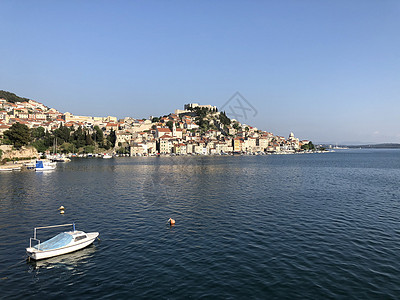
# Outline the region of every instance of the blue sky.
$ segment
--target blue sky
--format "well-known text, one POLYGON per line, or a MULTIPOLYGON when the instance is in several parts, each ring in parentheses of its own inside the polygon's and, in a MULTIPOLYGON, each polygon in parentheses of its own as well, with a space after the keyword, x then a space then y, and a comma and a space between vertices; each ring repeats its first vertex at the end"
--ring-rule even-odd
POLYGON ((167 114, 189 102, 222 106, 236 91, 240 92, 257 112, 240 121, 287 137, 292 130, 297 137, 318 142, 400 142, 399 116, 400 112, 400 1, 394 0, 275 1, 13 1, 2 0, 0 4, 2 15, 0 30, 2 42, 0 48, 0 88, 38 101, 62 111, 80 115, 130 117, 140 118, 167 114))

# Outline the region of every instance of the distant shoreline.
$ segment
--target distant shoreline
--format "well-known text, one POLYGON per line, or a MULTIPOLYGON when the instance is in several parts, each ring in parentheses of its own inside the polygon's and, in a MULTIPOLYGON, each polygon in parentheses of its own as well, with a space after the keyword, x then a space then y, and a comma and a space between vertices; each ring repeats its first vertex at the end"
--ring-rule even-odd
POLYGON ((349 148, 353 148, 372 149, 400 149, 400 144, 396 143, 383 143, 381 144, 375 144, 357 145, 350 145, 346 146, 349 148))

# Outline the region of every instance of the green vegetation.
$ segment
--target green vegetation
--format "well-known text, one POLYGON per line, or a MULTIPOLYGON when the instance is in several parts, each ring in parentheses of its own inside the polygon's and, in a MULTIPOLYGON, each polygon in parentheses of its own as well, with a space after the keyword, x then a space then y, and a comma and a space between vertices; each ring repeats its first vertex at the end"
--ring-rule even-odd
POLYGON ((107 141, 109 142, 110 147, 114 148, 115 147, 116 139, 116 135, 115 131, 111 129, 110 135, 107 137, 107 141))
POLYGON ((233 126, 232 127, 236 130, 237 130, 241 127, 240 126, 238 122, 234 122, 233 126))
POLYGON ((231 123, 230 119, 226 116, 225 112, 220 113, 219 116, 216 116, 215 113, 218 112, 218 109, 211 109, 203 107, 197 107, 193 108, 189 108, 189 111, 190 110, 196 114, 195 121, 198 126, 199 124, 199 128, 201 132, 205 132, 211 129, 216 130, 217 128, 213 123, 213 121, 217 121, 217 120, 223 124, 228 125, 231 123))
POLYGON ((168 121, 166 124, 166 127, 167 125, 172 132, 173 126, 173 122, 172 121, 168 121))
POLYGON ((11 126, 10 129, 4 132, 4 137, 1 141, 2 144, 11 144, 18 149, 26 145, 31 145, 37 149, 37 151, 43 153, 48 150, 65 153, 77 153, 75 152, 86 153, 103 152, 112 148, 115 147, 116 138, 116 134, 114 130, 111 130, 110 134, 105 138, 102 130, 97 126, 95 126, 92 133, 90 133, 89 129, 79 127, 75 130, 62 125, 58 128, 51 132, 46 131, 43 127, 41 127, 30 129, 24 124, 16 123, 11 126))
MULTIPOLYGON (((64 142, 60 147, 62 153, 75 153, 76 148, 74 144, 68 142, 64 142)), ((41 152, 43 152, 42 150, 41 152)))
POLYGON ((95 151, 95 147, 91 145, 86 145, 88 146, 85 146, 83 151, 87 154, 88 153, 93 153, 95 151))
POLYGON ((129 150, 128 149, 124 147, 120 147, 116 152, 119 154, 128 154, 129 152, 129 150))
POLYGON ((204 107, 197 107, 188 109, 196 113, 196 115, 200 118, 204 118, 210 113, 216 112, 216 110, 215 109, 211 109, 204 107))
POLYGON ((16 95, 13 93, 2 90, 0 90, 0 99, 2 98, 8 101, 9 102, 13 103, 20 102, 24 102, 29 101, 29 99, 20 97, 16 95))
POLYGON ((199 118, 197 122, 196 122, 202 132, 208 131, 210 128, 210 123, 207 119, 201 118, 199 118))
POLYGON ((104 148, 105 145, 104 140, 104 135, 102 130, 97 125, 93 127, 94 131, 92 135, 92 139, 94 142, 95 145, 97 143, 100 148, 104 148))
POLYGON ((13 162, 17 161, 32 160, 38 158, 36 157, 15 157, 11 158, 4 158, 1 162, 1 164, 6 164, 4 163, 15 161, 13 162))
POLYGON ((30 129, 26 125, 19 123, 14 123, 8 130, 4 132, 4 136, 18 149, 30 143, 31 141, 31 133, 30 129))
POLYGON ((37 139, 39 139, 44 138, 46 133, 44 128, 42 127, 36 127, 38 128, 34 128, 31 130, 31 134, 32 138, 37 139))
POLYGON ((46 144, 44 140, 37 140, 39 141, 34 141, 32 144, 33 148, 34 146, 38 152, 41 153, 45 152, 48 148, 48 146, 46 146, 46 144))
POLYGON ((311 141, 309 143, 301 146, 301 149, 306 150, 315 150, 315 147, 311 141))
POLYGON ((225 125, 230 125, 231 123, 231 121, 229 117, 227 117, 225 111, 224 111, 220 113, 219 118, 220 122, 225 125))

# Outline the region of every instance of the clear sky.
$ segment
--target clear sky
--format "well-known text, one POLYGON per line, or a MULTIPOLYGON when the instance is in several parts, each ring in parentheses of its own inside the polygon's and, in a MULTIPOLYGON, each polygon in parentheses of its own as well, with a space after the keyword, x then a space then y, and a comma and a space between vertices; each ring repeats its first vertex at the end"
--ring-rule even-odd
POLYGON ((239 91, 258 114, 249 114, 243 122, 287 137, 292 130, 298 138, 320 142, 400 142, 400 0, 344 0, 208 1, 27 1, 1 0, 0 5, 1 14, 0 29, 0 88, 36 100, 61 111, 81 115, 145 118, 167 114, 189 102, 223 106, 235 92, 239 91))

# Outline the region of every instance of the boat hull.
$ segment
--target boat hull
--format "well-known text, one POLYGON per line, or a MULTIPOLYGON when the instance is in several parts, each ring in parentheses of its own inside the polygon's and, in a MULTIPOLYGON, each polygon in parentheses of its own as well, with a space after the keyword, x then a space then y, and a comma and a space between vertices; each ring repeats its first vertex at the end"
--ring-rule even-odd
POLYGON ((55 170, 55 167, 50 167, 52 168, 36 168, 36 171, 40 172, 41 171, 50 171, 55 170))
POLYGON ((74 243, 60 248, 49 250, 42 251, 32 247, 26 248, 26 252, 29 257, 35 260, 39 260, 70 253, 84 248, 92 244, 99 234, 98 232, 94 232, 90 233, 87 233, 87 239, 82 240, 78 243, 74 243))
POLYGON ((40 160, 36 161, 36 171, 45 171, 54 170, 56 168, 56 164, 55 162, 43 161, 38 161, 40 160))

